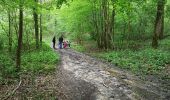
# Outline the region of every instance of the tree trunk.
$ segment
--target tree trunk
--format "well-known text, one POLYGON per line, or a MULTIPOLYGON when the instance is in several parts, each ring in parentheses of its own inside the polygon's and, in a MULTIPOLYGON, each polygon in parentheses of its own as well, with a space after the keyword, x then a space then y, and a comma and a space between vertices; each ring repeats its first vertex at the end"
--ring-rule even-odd
MULTIPOLYGON (((42 14, 40 14, 40 43, 42 47, 42 14)), ((42 0, 40 0, 40 3, 42 3, 42 0)))
POLYGON ((22 42, 23 28, 23 3, 22 5, 23 1, 21 0, 20 0, 20 4, 19 13, 19 32, 18 45, 16 55, 16 68, 19 73, 20 70, 21 60, 21 56, 22 42))
POLYGON ((161 0, 163 1, 160 1, 160 6, 161 20, 161 31, 159 35, 159 39, 163 39, 164 35, 163 36, 164 30, 164 12, 165 0, 161 0))
MULTIPOLYGON (((37 50, 39 47, 39 32, 38 23, 38 19, 37 8, 35 6, 33 10, 34 12, 33 11, 34 21, 35 33, 36 47, 37 50)), ((38 1, 36 0, 34 0, 34 1, 36 5, 38 1)))
POLYGON ((112 34, 112 35, 114 39, 114 33, 115 29, 114 25, 115 21, 115 11, 114 2, 113 4, 112 15, 111 26, 111 30, 110 30, 112 34))
POLYGON ((40 43, 42 46, 42 15, 40 15, 40 43))
POLYGON ((106 4, 107 0, 103 0, 102 2, 103 12, 103 22, 104 20, 103 28, 103 32, 104 38, 103 36, 104 40, 103 38, 104 45, 104 49, 107 49, 107 28, 106 30, 107 22, 107 13, 106 4))
POLYGON ((96 6, 97 6, 97 4, 96 0, 94 0, 93 3, 93 9, 92 10, 93 18, 94 32, 95 34, 94 35, 95 39, 97 42, 98 47, 101 48, 101 38, 100 40, 101 36, 101 30, 100 25, 101 27, 100 23, 101 25, 100 21, 101 22, 100 20, 101 16, 100 17, 101 12, 99 12, 99 11, 96 6))
POLYGON ((99 36, 99 45, 100 43, 99 48, 103 49, 104 48, 103 39, 102 41, 103 33, 103 21, 104 23, 103 18, 103 13, 102 4, 102 0, 99 2, 101 2, 100 7, 100 12, 98 16, 100 28, 98 29, 100 29, 99 36))
POLYGON ((93 21, 92 25, 94 26, 94 32, 96 32, 95 37, 97 38, 95 38, 97 42, 98 47, 101 49, 112 49, 113 47, 112 42, 113 42, 114 26, 114 21, 115 13, 114 9, 112 15, 114 16, 110 15, 109 10, 110 10, 109 6, 110 1, 108 0, 103 0, 97 1, 95 0, 91 3, 93 3, 92 16, 92 23, 93 21))
POLYGON ((103 0, 102 3, 102 7, 103 21, 103 33, 102 31, 103 35, 102 37, 103 39, 102 40, 104 44, 103 43, 104 49, 107 49, 105 50, 110 49, 111 49, 112 45, 111 46, 112 39, 111 41, 112 36, 109 34, 111 34, 110 29, 110 22, 109 7, 109 1, 107 0, 103 0))
POLYGON ((9 49, 8 47, 9 52, 11 52, 12 44, 12 39, 11 26, 11 15, 10 11, 8 11, 8 15, 9 25, 9 30, 8 37, 9 41, 8 39, 9 43, 9 49))
POLYGON ((17 19, 17 14, 15 13, 16 11, 17 12, 16 8, 15 11, 14 13, 13 13, 12 13, 14 17, 14 22, 13 23, 16 35, 18 41, 19 36, 18 38, 18 31, 19 31, 17 19))
POLYGON ((158 46, 158 39, 162 37, 163 35, 163 23, 164 25, 163 21, 164 17, 163 19, 164 5, 164 0, 160 0, 158 1, 157 10, 157 16, 156 17, 154 30, 154 34, 152 42, 152 46, 153 48, 157 48, 158 46))
MULTIPOLYGON (((110 26, 109 37, 110 43, 110 47, 108 48, 113 49, 114 49, 114 43, 113 45, 114 38, 114 34, 115 26, 114 28, 115 24, 115 5, 114 7, 115 2, 113 0, 112 4, 113 8, 112 8, 111 21, 109 25, 110 26)), ((108 5, 108 11, 109 9, 109 3, 108 5)), ((109 18, 109 13, 108 16, 109 18)))

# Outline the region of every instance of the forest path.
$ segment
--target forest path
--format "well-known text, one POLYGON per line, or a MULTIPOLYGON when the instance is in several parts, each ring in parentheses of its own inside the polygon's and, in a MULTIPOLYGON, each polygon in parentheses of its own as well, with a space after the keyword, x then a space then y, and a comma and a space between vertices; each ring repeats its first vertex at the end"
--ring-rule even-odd
POLYGON ((77 52, 73 50, 69 49, 60 49, 62 50, 57 50, 61 55, 61 64, 60 64, 58 69, 57 70, 57 83, 58 96, 59 100, 158 100, 162 99, 166 100, 166 99, 163 95, 165 94, 161 92, 159 87, 155 84, 148 82, 144 82, 140 80, 136 77, 126 72, 113 67, 113 66, 91 57, 85 54, 77 52))

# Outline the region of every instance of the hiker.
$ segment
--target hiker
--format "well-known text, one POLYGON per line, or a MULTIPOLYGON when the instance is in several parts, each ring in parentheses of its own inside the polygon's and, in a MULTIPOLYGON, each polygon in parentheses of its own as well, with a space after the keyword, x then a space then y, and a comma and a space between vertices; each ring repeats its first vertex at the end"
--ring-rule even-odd
POLYGON ((62 49, 63 37, 63 35, 61 35, 61 37, 59 39, 59 48, 62 49))
POLYGON ((66 41, 64 41, 63 44, 63 48, 67 48, 67 44, 68 45, 66 41))
POLYGON ((55 49, 56 37, 54 36, 52 40, 53 44, 53 48, 55 49))

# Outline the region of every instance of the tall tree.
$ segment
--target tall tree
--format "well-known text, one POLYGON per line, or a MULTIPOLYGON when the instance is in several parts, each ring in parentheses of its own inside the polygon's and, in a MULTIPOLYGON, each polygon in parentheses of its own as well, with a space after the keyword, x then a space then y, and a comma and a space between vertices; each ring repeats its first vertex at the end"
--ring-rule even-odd
MULTIPOLYGON (((115 0, 112 0, 112 4, 113 8, 112 9, 112 13, 111 24, 109 25, 111 25, 110 29, 111 35, 111 40, 114 40, 115 28, 115 14, 116 16, 115 9, 116 9, 115 4, 115 0)), ((113 45, 112 49, 114 47, 113 45)))
POLYGON ((11 14, 13 17, 13 25, 16 35, 17 40, 18 38, 18 34, 19 28, 18 25, 19 27, 18 23, 19 24, 17 20, 18 16, 17 17, 17 13, 14 13, 18 11, 17 10, 15 7, 13 12, 11 12, 11 14))
POLYGON ((39 47, 39 32, 38 19, 37 8, 38 0, 34 0, 35 5, 33 9, 34 25, 35 29, 35 35, 36 45, 36 49, 40 48, 39 47))
POLYGON ((9 41, 8 39, 9 43, 9 49, 8 47, 9 52, 11 52, 12 44, 12 38, 11 25, 11 13, 9 9, 8 11, 8 18, 9 28, 8 37, 9 41))
MULTIPOLYGON (((42 46, 42 12, 40 15, 40 43, 42 46)), ((41 5, 42 4, 42 0, 40 0, 41 5)), ((42 11, 42 6, 41 9, 42 11)))
POLYGON ((164 24, 163 26, 164 22, 164 8, 165 0, 158 0, 157 7, 157 13, 155 22, 154 33, 152 42, 152 46, 153 48, 157 48, 158 46, 158 40, 159 38, 163 38, 163 31, 164 29, 163 28, 164 24))
POLYGON ((21 55, 22 43, 22 39, 23 35, 22 37, 23 33, 23 0, 20 0, 19 9, 19 32, 18 45, 16 55, 16 65, 17 71, 20 71, 21 59, 21 55))
POLYGON ((109 0, 102 0, 102 12, 103 18, 102 19, 103 23, 102 28, 103 26, 103 33, 102 31, 103 36, 101 37, 103 42, 102 46, 103 45, 102 47, 104 47, 104 49, 111 49, 112 47, 112 37, 110 29, 112 28, 110 28, 111 26, 110 22, 111 20, 109 12, 109 7, 110 3, 109 5, 109 0))
POLYGON ((164 12, 165 4, 165 0, 162 0, 160 3, 161 9, 160 7, 161 13, 161 32, 159 34, 159 39, 163 39, 164 35, 163 36, 164 32, 164 12))

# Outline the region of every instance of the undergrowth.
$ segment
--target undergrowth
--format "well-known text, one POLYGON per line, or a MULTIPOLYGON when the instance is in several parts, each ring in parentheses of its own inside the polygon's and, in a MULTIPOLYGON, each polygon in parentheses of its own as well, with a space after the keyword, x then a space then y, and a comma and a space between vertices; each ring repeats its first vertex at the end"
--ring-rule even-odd
POLYGON ((59 60, 59 55, 53 51, 52 50, 49 46, 45 45, 43 45, 43 47, 41 49, 32 51, 30 52, 31 51, 25 52, 22 56, 22 71, 26 72, 29 71, 36 73, 47 73, 51 71, 55 70, 56 66, 55 66, 59 60))
POLYGON ((157 50, 149 48, 147 49, 146 49, 138 51, 125 50, 121 51, 115 51, 102 53, 98 54, 98 56, 105 59, 110 62, 111 62, 119 67, 120 67, 124 69, 128 69, 135 73, 146 74, 154 74, 158 73, 165 68, 165 64, 169 64, 170 62, 170 54, 168 52, 160 50, 157 50))
MULTIPOLYGON (((94 54, 97 55, 99 57, 104 59, 116 65, 121 68, 130 70, 131 71, 137 74, 142 74, 147 75, 158 74, 162 73, 163 70, 166 70, 166 65, 169 65, 170 63, 170 38, 169 40, 168 38, 161 41, 160 41, 159 45, 160 45, 158 49, 153 49, 149 43, 145 45, 145 43, 142 44, 144 44, 143 47, 137 50, 127 49, 119 50, 119 51, 101 52, 94 54)), ((164 74, 168 74, 170 73, 166 73, 164 74)))
MULTIPOLYGON (((165 38, 167 39, 160 40, 158 49, 153 49, 151 46, 151 40, 147 41, 140 41, 136 42, 132 41, 128 42, 124 42, 118 43, 120 42, 114 42, 115 46, 116 44, 116 49, 108 52, 106 51, 97 51, 96 52, 97 48, 94 52, 92 48, 96 47, 93 45, 89 45, 92 47, 87 46, 83 46, 78 44, 72 47, 74 49, 80 52, 88 52, 96 56, 114 64, 118 67, 129 70, 138 75, 152 75, 161 74, 169 68, 166 67, 169 67, 170 63, 170 38, 165 38)), ((94 44, 94 42, 89 42, 85 45, 91 44, 94 44)), ((169 74, 170 74, 169 72, 164 75, 170 77, 169 74)))
POLYGON ((0 84, 3 83, 4 83, 5 79, 12 78, 14 78, 16 75, 17 74, 15 68, 14 64, 15 64, 13 60, 11 59, 10 55, 5 53, 1 53, 0 56, 0 84))
MULTIPOLYGON (((56 66, 58 61, 59 61, 59 55, 55 52, 47 45, 43 43, 42 48, 41 48, 37 50, 30 50, 22 51, 21 62, 21 69, 20 73, 28 73, 39 74, 44 73, 42 74, 47 74, 51 72, 55 71, 56 66)), ((6 84, 9 80, 10 79, 15 78, 18 73, 16 73, 15 66, 15 53, 12 54, 2 53, 0 55, 0 84, 6 84)))
POLYGON ((78 44, 74 44, 70 47, 77 51, 81 52, 85 52, 86 50, 84 46, 78 44))

